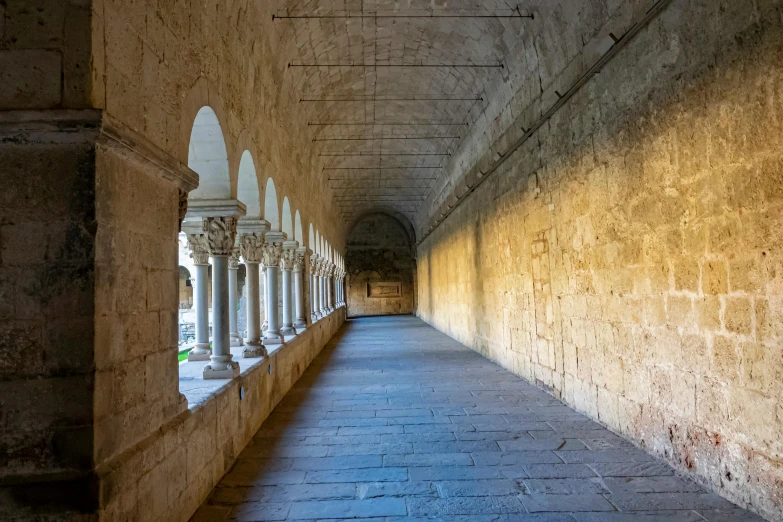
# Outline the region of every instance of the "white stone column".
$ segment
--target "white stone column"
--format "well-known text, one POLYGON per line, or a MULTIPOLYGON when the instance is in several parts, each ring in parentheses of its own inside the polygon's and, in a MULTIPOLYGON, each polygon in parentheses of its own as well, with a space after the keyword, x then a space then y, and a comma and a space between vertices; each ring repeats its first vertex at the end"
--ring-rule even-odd
POLYGON ((268 328, 268 310, 270 309, 269 302, 269 297, 267 291, 268 286, 266 278, 267 271, 263 261, 260 265, 260 284, 263 307, 261 311, 263 319, 261 330, 264 334, 268 328))
POLYGON ((209 254, 207 241, 205 236, 201 234, 188 234, 187 238, 191 257, 195 263, 194 293, 195 323, 195 345, 188 354, 188 361, 207 361, 211 354, 209 334, 209 304, 208 297, 209 265, 209 254))
POLYGON ((261 314, 260 297, 259 265, 262 260, 262 252, 263 242, 262 238, 255 234, 245 234, 240 237, 241 253, 247 269, 247 307, 247 331, 248 335, 243 352, 243 358, 255 358, 267 356, 267 351, 261 340, 260 312, 261 314))
POLYGON ((283 245, 283 252, 280 263, 280 269, 282 273, 282 323, 281 334, 285 337, 296 335, 296 331, 293 326, 293 310, 294 306, 293 283, 292 271, 294 266, 298 244, 296 241, 285 241, 283 245))
POLYGON ((294 293, 295 309, 295 317, 294 326, 297 332, 300 333, 307 328, 308 325, 305 313, 304 290, 304 279, 303 272, 306 266, 306 261, 307 247, 301 247, 296 250, 296 255, 293 267, 294 293))
POLYGON ((317 277, 318 261, 317 263, 318 255, 313 253, 310 258, 309 262, 310 302, 310 313, 312 322, 316 322, 319 318, 317 300, 317 277))
POLYGON ((263 249, 263 257, 266 270, 267 319, 268 323, 268 327, 264 336, 263 341, 267 346, 271 345, 284 344, 284 339, 280 332, 278 282, 280 261, 283 249, 281 243, 265 243, 263 249))
POLYGON ((228 261, 229 275, 229 316, 230 338, 230 346, 234 347, 238 346, 242 346, 243 342, 238 330, 238 287, 237 280, 239 265, 239 246, 236 245, 228 261))
POLYGON ((228 379, 239 376, 239 364, 233 360, 230 352, 229 313, 229 256, 233 253, 235 242, 237 220, 233 217, 210 217, 203 219, 203 227, 206 234, 213 265, 212 290, 213 330, 212 353, 210 357, 210 363, 205 366, 203 373, 204 379, 228 379))
POLYGON ((330 312, 334 311, 335 307, 334 292, 334 274, 335 266, 331 262, 327 270, 327 282, 328 308, 330 312))
POLYGON ((325 280, 326 260, 322 258, 319 263, 320 267, 319 272, 319 311, 322 317, 328 315, 326 304, 326 282, 325 280))

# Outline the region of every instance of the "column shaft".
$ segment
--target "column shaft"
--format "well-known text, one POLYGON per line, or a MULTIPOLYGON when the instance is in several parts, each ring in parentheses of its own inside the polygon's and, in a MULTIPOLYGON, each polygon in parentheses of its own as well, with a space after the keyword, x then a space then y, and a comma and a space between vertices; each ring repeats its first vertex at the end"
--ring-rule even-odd
POLYGON ((295 310, 295 318, 294 327, 298 330, 306 328, 307 324, 306 320, 304 302, 303 279, 303 274, 301 270, 293 272, 294 284, 295 310))
POLYGON ((194 304, 196 316, 195 321, 195 346, 188 354, 188 361, 199 361, 208 360, 210 355, 209 324, 208 278, 209 265, 199 264, 195 266, 195 293, 194 304))
POLYGON ((292 271, 289 269, 282 269, 282 327, 281 332, 284 336, 293 335, 296 333, 293 327, 293 314, 292 285, 292 271))
POLYGON ((280 332, 279 313, 279 301, 278 288, 279 266, 267 266, 266 274, 267 292, 267 316, 268 326, 264 338, 264 343, 268 345, 271 344, 283 344, 283 338, 280 332))
POLYGON ((248 358, 266 356, 266 351, 261 341, 260 312, 259 263, 254 263, 246 262, 247 277, 247 327, 248 335, 243 353, 243 357, 248 358))
POLYGON ((238 332, 238 282, 237 284, 238 267, 232 267, 230 266, 228 271, 229 273, 228 290, 229 312, 230 346, 242 346, 242 340, 238 332))

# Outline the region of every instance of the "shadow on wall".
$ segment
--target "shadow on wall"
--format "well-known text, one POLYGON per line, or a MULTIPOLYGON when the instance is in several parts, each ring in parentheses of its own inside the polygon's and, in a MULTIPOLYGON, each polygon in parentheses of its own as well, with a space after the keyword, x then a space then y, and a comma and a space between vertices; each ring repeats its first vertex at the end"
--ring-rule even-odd
POLYGON ((349 317, 364 316, 412 314, 414 309, 414 273, 415 257, 413 252, 412 227, 407 223, 401 223, 400 218, 383 213, 372 213, 364 216, 356 221, 348 237, 346 250, 347 286, 347 311, 349 317))

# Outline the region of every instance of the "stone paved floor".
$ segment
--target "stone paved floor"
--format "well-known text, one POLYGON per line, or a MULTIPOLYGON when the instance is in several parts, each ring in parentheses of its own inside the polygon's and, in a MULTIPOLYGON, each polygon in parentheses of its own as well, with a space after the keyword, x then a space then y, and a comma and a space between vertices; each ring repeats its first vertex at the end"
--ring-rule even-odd
POLYGON ((717 522, 762 520, 676 475, 672 469, 578 413, 414 317, 358 319, 347 323, 283 400, 192 520, 197 521, 351 520, 368 522, 423 521, 487 522, 558 521, 707 521, 717 522))

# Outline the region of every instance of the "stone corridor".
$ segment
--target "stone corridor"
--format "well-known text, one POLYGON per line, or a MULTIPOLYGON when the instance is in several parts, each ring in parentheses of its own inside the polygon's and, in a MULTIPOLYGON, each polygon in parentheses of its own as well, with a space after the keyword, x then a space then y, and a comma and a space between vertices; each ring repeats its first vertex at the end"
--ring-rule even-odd
POLYGON ((285 397, 194 517, 193 521, 365 520, 377 522, 439 520, 474 522, 497 521, 595 521, 740 522, 760 519, 681 477, 663 463, 531 385, 412 316, 357 319, 347 322, 285 397))

